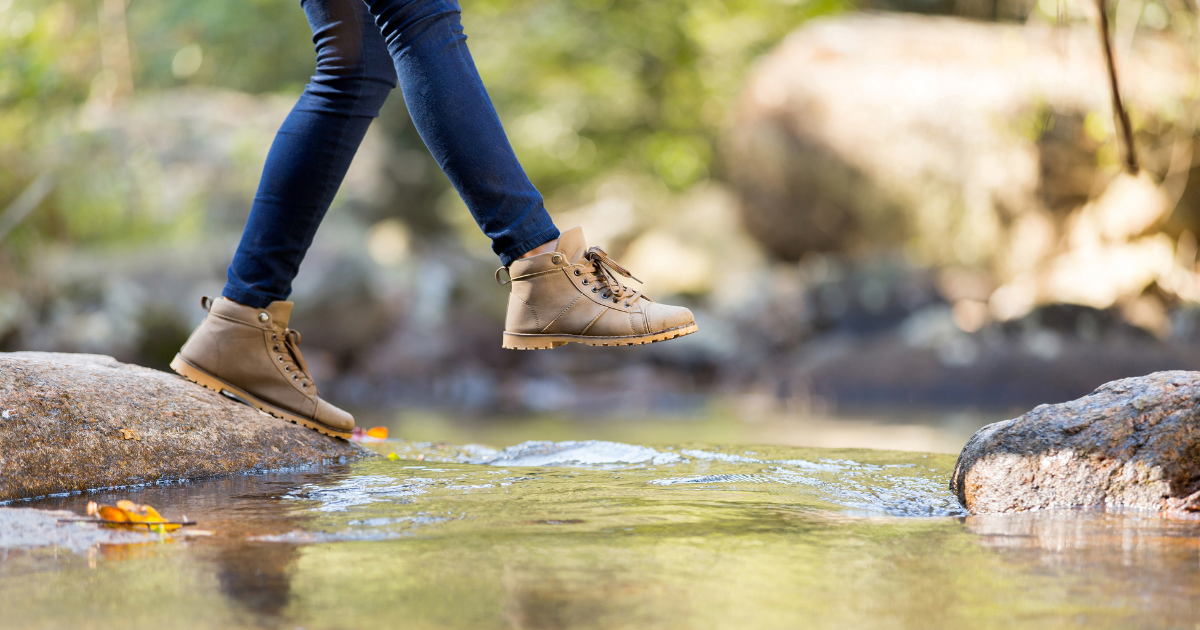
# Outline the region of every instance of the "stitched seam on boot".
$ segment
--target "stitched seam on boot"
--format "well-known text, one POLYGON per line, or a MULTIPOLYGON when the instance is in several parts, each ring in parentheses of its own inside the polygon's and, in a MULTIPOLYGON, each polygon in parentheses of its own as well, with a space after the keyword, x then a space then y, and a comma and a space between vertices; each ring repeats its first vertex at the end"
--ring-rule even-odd
POLYGON ((216 356, 216 365, 211 368, 215 374, 220 374, 221 356, 220 346, 216 334, 210 329, 206 329, 205 331, 210 338, 212 347, 216 356))
POLYGON ((602 309, 598 315, 580 332, 580 335, 585 335, 590 329, 607 311, 606 309, 602 309))
POLYGON ((539 329, 539 332, 544 332, 551 326, 569 310, 583 295, 578 296, 570 303, 550 322, 546 326, 539 329))
POLYGON ((224 315, 210 312, 211 316, 219 318, 235 323, 251 327, 257 328, 261 330, 268 330, 254 324, 253 324, 224 315))
MULTIPOLYGON (((635 322, 635 316, 634 312, 629 314, 631 329, 631 333, 635 334, 639 334, 636 329, 635 322)), ((641 334, 645 334, 644 330, 641 334)))
POLYGON ((542 330, 539 319, 537 315, 536 311, 533 306, 518 296, 514 294, 512 296, 520 301, 528 308, 530 313, 533 317, 535 321, 535 326, 538 327, 539 331, 542 330))

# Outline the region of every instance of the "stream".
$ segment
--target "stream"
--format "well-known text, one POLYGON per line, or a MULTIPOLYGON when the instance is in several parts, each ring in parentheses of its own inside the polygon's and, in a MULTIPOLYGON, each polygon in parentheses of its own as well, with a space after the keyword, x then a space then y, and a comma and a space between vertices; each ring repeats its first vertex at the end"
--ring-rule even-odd
POLYGON ((188 516, 211 536, 136 535, 134 541, 72 550, 53 546, 0 549, 0 625, 17 628, 530 628, 997 628, 1017 625, 1042 628, 1193 628, 1200 619, 1200 522, 1163 520, 1147 514, 1072 510, 983 517, 968 516, 946 487, 955 456, 878 450, 684 444, 644 446, 604 441, 528 442, 504 449, 394 440, 369 446, 385 456, 347 464, 41 499, 9 505, 84 511, 87 502, 128 498, 155 506, 168 517, 188 516))

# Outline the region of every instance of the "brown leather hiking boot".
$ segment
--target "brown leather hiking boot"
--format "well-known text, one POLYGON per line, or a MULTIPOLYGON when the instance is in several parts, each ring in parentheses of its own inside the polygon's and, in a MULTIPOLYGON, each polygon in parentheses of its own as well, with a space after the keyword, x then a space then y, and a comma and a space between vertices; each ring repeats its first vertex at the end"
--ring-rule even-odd
POLYGON ((501 267, 495 274, 499 284, 512 284, 503 339, 503 348, 528 350, 549 349, 572 342, 595 346, 637 345, 670 339, 696 332, 697 328, 692 312, 686 308, 656 303, 637 290, 619 283, 617 274, 636 280, 631 273, 613 261, 598 247, 587 248, 581 228, 577 227, 562 234, 556 244, 555 251, 516 260, 507 269, 509 282, 500 280, 501 267))
POLYGON ((316 430, 327 435, 349 439, 353 433, 354 421, 351 415, 321 399, 298 347, 301 334, 287 328, 293 303, 276 301, 264 309, 251 308, 224 298, 213 300, 205 296, 200 302, 209 314, 191 336, 171 363, 172 369, 186 378, 215 391, 235 397, 269 414, 316 430))

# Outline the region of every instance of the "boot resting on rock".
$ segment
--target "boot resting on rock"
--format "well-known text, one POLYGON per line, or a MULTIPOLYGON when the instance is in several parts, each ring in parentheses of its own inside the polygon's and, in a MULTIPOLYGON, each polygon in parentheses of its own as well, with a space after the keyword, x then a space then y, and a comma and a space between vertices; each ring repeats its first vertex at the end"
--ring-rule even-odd
POLYGON ((316 430, 327 435, 347 439, 353 434, 354 421, 351 415, 321 399, 298 347, 301 335, 287 327, 293 306, 291 302, 275 301, 263 310, 245 306, 225 298, 214 300, 205 296, 200 303, 209 313, 170 364, 172 369, 186 378, 215 391, 233 396, 269 414, 316 430))

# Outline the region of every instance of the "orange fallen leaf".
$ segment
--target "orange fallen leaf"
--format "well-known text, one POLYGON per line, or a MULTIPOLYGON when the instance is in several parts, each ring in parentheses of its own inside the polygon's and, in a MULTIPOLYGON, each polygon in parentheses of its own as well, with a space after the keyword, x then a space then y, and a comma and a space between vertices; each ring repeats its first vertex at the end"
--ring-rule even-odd
POLYGON ((181 525, 169 522, 158 513, 151 505, 140 505, 128 500, 117 501, 117 506, 101 505, 90 502, 87 509, 88 514, 99 516, 107 527, 119 527, 148 530, 160 533, 179 529, 181 525), (149 524, 149 527, 133 527, 133 523, 140 523, 149 524))
POLYGON ((130 520, 124 511, 112 506, 103 505, 99 508, 97 513, 100 518, 111 523, 118 523, 127 522, 130 520))
POLYGON ((380 427, 374 427, 370 429, 366 432, 367 436, 378 439, 386 439, 388 436, 388 427, 378 426, 380 427))

